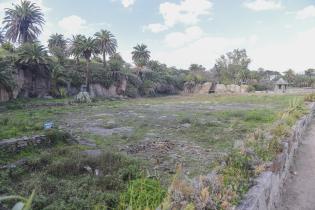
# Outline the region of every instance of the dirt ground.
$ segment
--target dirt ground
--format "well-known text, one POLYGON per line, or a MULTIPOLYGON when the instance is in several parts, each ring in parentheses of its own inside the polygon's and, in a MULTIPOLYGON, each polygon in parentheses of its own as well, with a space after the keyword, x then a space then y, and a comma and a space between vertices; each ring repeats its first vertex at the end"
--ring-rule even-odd
POLYGON ((82 110, 82 112, 68 113, 62 120, 63 127, 70 131, 81 140, 82 145, 94 145, 96 149, 109 149, 113 151, 121 152, 144 160, 153 169, 161 173, 170 174, 174 173, 176 164, 182 163, 187 175, 193 175, 205 173, 209 171, 213 160, 221 156, 230 149, 237 143, 241 142, 254 127, 251 122, 243 122, 242 115, 235 114, 234 112, 243 112, 259 110, 263 114, 265 109, 272 110, 278 103, 250 103, 246 100, 239 102, 217 103, 210 97, 203 100, 195 101, 195 97, 184 100, 175 97, 171 98, 160 98, 158 103, 154 100, 139 104, 128 104, 128 106, 102 106, 92 107, 88 110, 82 110), (233 112, 231 115, 224 115, 224 112, 233 112))
POLYGON ((292 168, 292 174, 287 181, 284 191, 282 202, 277 210, 315 210, 315 119, 313 122, 307 133, 303 142, 298 151, 295 161, 294 165, 292 168))

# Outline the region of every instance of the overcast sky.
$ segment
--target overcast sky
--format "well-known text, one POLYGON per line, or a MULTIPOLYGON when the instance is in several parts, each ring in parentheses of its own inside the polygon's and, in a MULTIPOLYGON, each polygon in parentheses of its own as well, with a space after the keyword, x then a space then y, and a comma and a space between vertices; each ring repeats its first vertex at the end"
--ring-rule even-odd
MULTIPOLYGON (((51 33, 61 33, 68 37, 74 34, 80 34, 92 35, 100 29, 110 30, 117 38, 119 46, 118 50, 127 61, 131 63, 131 55, 132 47, 139 43, 145 43, 152 52, 152 58, 171 66, 186 68, 192 63, 201 64, 208 68, 212 67, 216 59, 222 54, 237 48, 245 48, 252 59, 251 68, 255 69, 259 67, 281 71, 291 68, 296 71, 301 72, 308 68, 315 67, 315 0, 32 0, 43 9, 46 21, 40 40, 45 43, 51 33)), ((2 19, 4 15, 4 8, 11 7, 12 3, 17 3, 19 0, 0 0, 0 14, 2 19)))

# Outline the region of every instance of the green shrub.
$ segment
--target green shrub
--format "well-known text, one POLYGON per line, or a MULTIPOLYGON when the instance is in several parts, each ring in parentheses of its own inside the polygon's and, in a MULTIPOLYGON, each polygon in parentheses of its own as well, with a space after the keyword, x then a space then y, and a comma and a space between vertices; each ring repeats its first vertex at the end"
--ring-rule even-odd
POLYGON ((54 144, 59 143, 63 143, 68 142, 66 141, 70 139, 70 137, 71 137, 69 133, 63 131, 58 129, 49 129, 45 132, 45 136, 50 140, 50 142, 54 144))
POLYGON ((256 90, 254 86, 253 85, 249 85, 247 88, 247 92, 255 92, 256 90))
POLYGON ((120 198, 119 207, 119 209, 123 210, 128 209, 155 209, 161 204, 163 200, 166 195, 166 190, 161 186, 159 181, 154 179, 142 178, 143 179, 138 179, 131 182, 128 187, 127 191, 122 194, 120 198))
POLYGON ((138 88, 137 88, 133 85, 129 83, 128 83, 126 88, 125 95, 131 98, 135 98, 138 97, 138 88))
POLYGON ((243 195, 247 192, 250 186, 251 185, 250 180, 254 175, 254 173, 252 163, 252 158, 250 155, 243 152, 239 150, 235 150, 227 157, 226 162, 226 166, 218 173, 222 175, 224 187, 233 192, 234 192, 230 202, 235 205, 237 205, 241 199, 243 195))

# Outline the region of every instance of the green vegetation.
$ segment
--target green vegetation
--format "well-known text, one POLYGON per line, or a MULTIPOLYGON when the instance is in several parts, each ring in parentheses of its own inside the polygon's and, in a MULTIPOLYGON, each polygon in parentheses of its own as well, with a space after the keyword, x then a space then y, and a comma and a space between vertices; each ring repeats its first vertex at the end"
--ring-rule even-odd
MULTIPOLYGON (((139 155, 134 155, 142 159, 141 163, 120 154, 112 154, 124 145, 137 145, 150 133, 158 133, 161 139, 170 139, 175 146, 170 153, 164 153, 161 160, 171 168, 175 167, 172 161, 173 154, 180 154, 184 157, 185 166, 190 172, 190 176, 207 173, 211 170, 210 166, 214 160, 211 154, 216 153, 232 153, 224 159, 225 167, 218 171, 220 190, 214 189, 203 190, 202 195, 212 199, 214 205, 221 209, 225 206, 236 205, 251 185, 252 178, 264 170, 264 162, 272 160, 281 149, 280 141, 298 118, 306 112, 302 104, 304 96, 288 95, 244 95, 242 96, 199 96, 151 98, 107 101, 100 100, 89 104, 72 104, 63 99, 41 100, 25 100, 12 102, 2 105, 7 111, 1 113, 1 133, 5 138, 43 133, 42 124, 48 120, 54 121, 56 126, 64 126, 70 123, 72 132, 96 143, 98 149, 112 152, 98 158, 88 157, 80 153, 88 147, 65 144, 63 139, 68 138, 66 134, 52 130, 45 134, 59 142, 51 148, 30 148, 15 155, 1 154, 1 163, 11 163, 22 158, 28 158, 27 164, 10 169, 0 171, 3 189, 2 194, 28 196, 34 188, 36 192, 33 203, 34 209, 105 208, 121 206, 146 207, 150 209, 165 201, 170 195, 166 193, 170 175, 162 171, 157 172, 158 176, 162 178, 162 187, 159 180, 144 178, 142 171, 152 171, 153 163, 139 155), (100 131, 132 127, 132 133, 118 133, 111 135, 103 135, 97 131, 76 130, 76 123, 80 119, 80 128, 88 126, 90 122, 99 122, 100 131), (241 149, 235 149, 235 141, 240 141, 254 153, 241 149), (199 150, 191 156, 189 148, 206 148, 210 153, 199 150), (270 132, 273 137, 270 141, 263 133, 270 132), (205 165, 199 168, 200 160, 194 160, 195 156, 201 159, 205 165), (95 168, 102 172, 100 176, 95 176, 95 168), (86 169, 87 164, 92 170, 86 169), (70 199, 69 203, 64 201, 70 199), (153 186, 155 190, 151 192, 153 186), (184 145, 179 147, 175 145, 184 145)), ((159 150, 150 150, 143 155, 159 155, 159 150)), ((181 189, 191 192, 188 186, 177 183, 181 189)), ((5 205, 12 206, 14 202, 9 202, 5 205)), ((190 206, 194 205, 194 201, 190 201, 190 206)))
MULTIPOLYGON (((43 150, 38 154, 29 156, 26 164, 18 167, 1 171, 1 194, 10 194, 29 195, 31 189, 36 189, 36 195, 33 201, 33 209, 91 209, 97 206, 102 206, 105 208, 111 209, 118 205, 119 192, 124 191, 127 186, 128 181, 140 177, 139 165, 135 160, 129 159, 121 155, 105 152, 98 156, 88 156, 83 154, 77 147, 61 145, 50 150, 43 150)), ((6 202, 5 205, 11 206, 12 202, 6 202)))
MULTIPOLYGON (((192 64, 188 70, 176 69, 151 59, 151 52, 146 44, 138 44, 133 48, 132 57, 135 67, 125 61, 116 51, 118 44, 116 38, 110 31, 102 29, 90 37, 79 34, 74 36, 69 40, 61 34, 52 34, 48 41, 48 50, 36 40, 45 21, 40 8, 29 1, 23 0, 5 11, 4 26, 0 33, 0 88, 5 90, 12 100, 17 93, 22 97, 36 97, 46 95, 38 92, 38 82, 49 84, 46 88, 50 95, 58 99, 45 100, 41 99, 20 99, 0 104, 0 140, 28 135, 43 134, 53 142, 49 147, 29 147, 14 154, 0 150, 0 195, 21 195, 17 196, 0 197, 1 204, 5 209, 15 205, 20 209, 155 209, 159 207, 166 210, 173 205, 175 209, 193 209, 197 206, 203 209, 225 209, 237 205, 251 186, 253 178, 264 170, 268 161, 272 161, 282 149, 282 140, 291 135, 291 128, 299 117, 308 112, 303 102, 315 102, 315 95, 244 95, 224 96, 220 95, 184 96, 114 100, 107 100, 90 97, 91 85, 100 85, 109 91, 114 89, 118 95, 131 97, 169 95, 178 93, 183 90, 192 90, 198 85, 207 82, 230 84, 248 85, 248 92, 272 90, 274 81, 282 76, 279 72, 260 69, 252 72, 249 68, 250 60, 245 49, 237 49, 220 57, 211 71, 198 64, 192 64), (202 185, 197 191, 187 177, 209 173, 213 168, 217 171, 216 184, 212 183, 204 177, 200 177, 202 185), (178 172, 171 183, 170 177, 177 162, 183 163, 186 171, 178 172), (16 93, 20 71, 28 84, 16 93), (77 137, 80 144, 69 144, 70 134, 57 128, 63 128, 77 137), (54 121, 54 129, 44 131, 43 124, 47 121, 54 121), (143 176, 145 170, 146 174, 154 173, 155 179, 143 176), (210 167, 218 158, 220 162, 219 167, 210 167), (75 95, 74 99, 66 98, 75 95), (187 201, 181 204, 180 199, 187 201)), ((284 78, 296 87, 314 86, 314 69, 308 69, 304 75, 296 75, 292 69, 284 73, 284 78)))
MULTIPOLYGON (((302 99, 293 98, 284 112, 279 112, 279 116, 275 121, 265 128, 256 128, 253 134, 248 134, 244 144, 233 149, 222 159, 213 168, 215 175, 208 177, 200 177, 197 188, 192 185, 183 175, 182 171, 178 171, 163 203, 169 210, 172 206, 180 209, 200 207, 201 206, 206 209, 230 209, 238 205, 245 194, 253 184, 253 179, 266 169, 267 164, 276 158, 276 155, 282 151, 282 145, 281 141, 292 134, 291 128, 298 119, 307 112, 302 99), (185 205, 181 204, 183 199, 187 202, 185 205)), ((262 121, 269 121, 268 117, 262 121)), ((254 119, 257 118, 255 113, 254 119)), ((251 117, 253 114, 249 114, 251 117)))
POLYGON ((34 190, 29 198, 25 198, 20 196, 0 196, 0 203, 1 201, 14 200, 21 200, 15 204, 12 209, 17 210, 31 210, 32 208, 32 203, 35 195, 35 191, 34 190))
POLYGON ((164 198, 166 194, 166 190, 161 186, 158 180, 150 179, 144 178, 146 179, 138 179, 131 182, 130 183, 126 192, 125 192, 121 195, 120 200, 119 209, 123 210, 128 209, 155 209, 160 205, 164 198))

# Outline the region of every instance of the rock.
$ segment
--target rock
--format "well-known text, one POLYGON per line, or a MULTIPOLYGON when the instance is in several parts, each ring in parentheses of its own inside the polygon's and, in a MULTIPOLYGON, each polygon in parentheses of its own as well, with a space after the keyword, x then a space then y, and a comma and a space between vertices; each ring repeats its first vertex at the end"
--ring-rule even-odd
POLYGON ((183 128, 190 128, 191 126, 191 124, 189 123, 185 123, 181 125, 183 128))
POLYGON ((49 95, 47 95, 42 98, 46 99, 53 99, 53 97, 49 95))

